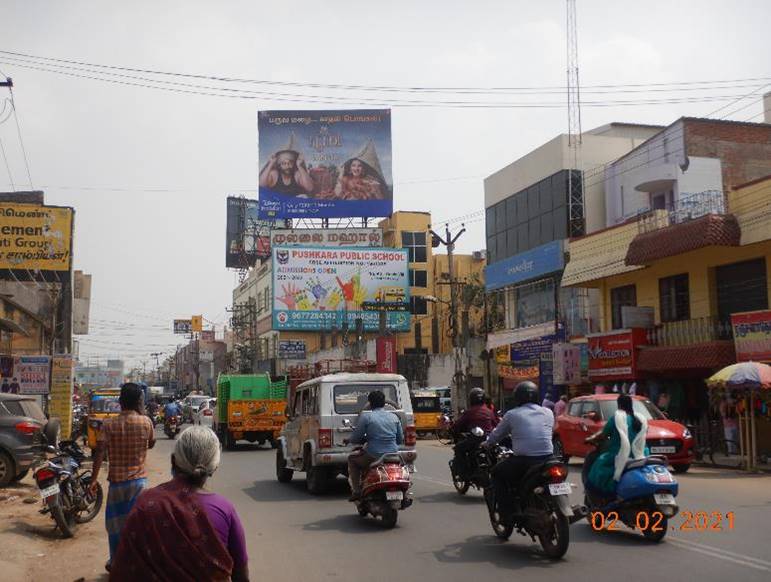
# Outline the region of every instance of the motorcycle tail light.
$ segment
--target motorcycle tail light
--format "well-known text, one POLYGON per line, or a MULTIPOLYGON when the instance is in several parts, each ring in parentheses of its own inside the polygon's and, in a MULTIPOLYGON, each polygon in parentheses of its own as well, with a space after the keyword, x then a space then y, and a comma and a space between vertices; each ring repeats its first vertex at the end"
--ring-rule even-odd
POLYGON ((417 441, 417 436, 416 429, 414 425, 408 425, 405 429, 405 444, 408 446, 415 446, 417 441))
POLYGON ((203 415, 206 416, 212 416, 213 414, 211 410, 209 409, 207 409, 203 411, 203 415))
POLYGON ((23 421, 16 424, 15 428, 17 432, 28 435, 32 435, 39 430, 39 426, 33 422, 27 421, 23 421))
POLYGON ((46 468, 42 468, 35 473, 35 478, 38 483, 44 482, 55 478, 56 476, 55 472, 50 469, 46 468))
POLYGON ((546 472, 546 477, 552 482, 561 482, 565 480, 568 476, 568 472, 566 467, 562 465, 554 465, 556 466, 549 467, 546 472))
POLYGON ((331 429, 318 429, 318 444, 319 448, 328 448, 332 447, 332 433, 331 429))

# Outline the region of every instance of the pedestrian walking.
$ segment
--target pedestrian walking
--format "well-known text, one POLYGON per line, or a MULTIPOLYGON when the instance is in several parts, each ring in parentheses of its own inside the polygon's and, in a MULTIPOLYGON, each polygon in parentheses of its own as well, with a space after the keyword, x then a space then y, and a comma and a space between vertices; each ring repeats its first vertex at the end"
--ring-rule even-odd
POLYGON ((116 582, 142 580, 172 580, 179 582, 231 580, 235 582, 248 582, 248 558, 243 527, 233 504, 223 496, 205 489, 205 484, 218 468, 220 460, 220 445, 217 437, 209 427, 193 426, 183 431, 177 439, 171 459, 172 480, 144 492, 135 505, 125 524, 120 543, 112 566, 110 580, 116 582))
POLYGON ((105 514, 110 553, 110 559, 105 566, 109 572, 111 562, 117 550, 123 525, 137 498, 147 484, 146 451, 155 445, 153 424, 143 413, 143 393, 141 387, 134 383, 127 383, 122 386, 119 400, 121 411, 118 416, 106 420, 97 436, 97 445, 94 455, 92 488, 95 489, 100 468, 106 451, 109 459, 108 481, 109 485, 105 514))

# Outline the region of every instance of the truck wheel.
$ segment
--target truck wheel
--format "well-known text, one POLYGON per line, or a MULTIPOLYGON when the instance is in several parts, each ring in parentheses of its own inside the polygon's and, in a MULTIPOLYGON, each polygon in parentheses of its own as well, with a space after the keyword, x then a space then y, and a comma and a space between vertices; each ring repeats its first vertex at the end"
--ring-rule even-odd
POLYGON ((291 469, 287 468, 287 463, 281 448, 277 448, 276 457, 276 476, 278 481, 282 483, 289 483, 292 479, 295 472, 291 469))
POLYGON ((235 446, 235 439, 234 439, 232 434, 228 430, 225 434, 225 443, 224 445, 226 450, 233 450, 235 446))

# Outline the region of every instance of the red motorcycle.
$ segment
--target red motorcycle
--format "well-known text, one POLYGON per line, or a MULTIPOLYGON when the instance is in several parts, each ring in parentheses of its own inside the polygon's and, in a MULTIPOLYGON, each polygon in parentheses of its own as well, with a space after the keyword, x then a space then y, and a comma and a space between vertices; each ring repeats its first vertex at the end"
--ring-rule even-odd
POLYGON ((411 484, 411 466, 406 463, 401 454, 397 453, 383 455, 372 463, 363 477, 361 498, 356 501, 356 507, 360 516, 364 517, 370 514, 381 521, 384 527, 393 528, 396 524, 399 510, 403 510, 411 506, 413 502, 410 492, 411 484))

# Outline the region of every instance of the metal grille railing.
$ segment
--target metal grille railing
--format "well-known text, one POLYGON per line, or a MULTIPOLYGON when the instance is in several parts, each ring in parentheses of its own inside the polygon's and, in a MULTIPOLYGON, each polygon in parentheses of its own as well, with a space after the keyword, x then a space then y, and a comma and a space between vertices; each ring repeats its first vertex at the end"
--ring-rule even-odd
POLYGON ((646 233, 689 221, 710 214, 717 214, 722 215, 726 213, 725 200, 723 192, 719 190, 707 190, 699 193, 682 196, 673 204, 666 209, 662 209, 643 212, 638 217, 638 228, 640 233, 646 233))
POLYGON ((664 323, 648 329, 648 341, 650 345, 665 346, 679 346, 695 344, 719 340, 731 340, 734 335, 729 321, 722 321, 712 316, 664 323))

